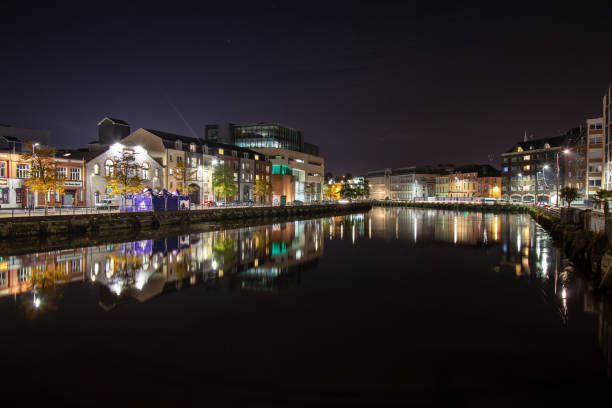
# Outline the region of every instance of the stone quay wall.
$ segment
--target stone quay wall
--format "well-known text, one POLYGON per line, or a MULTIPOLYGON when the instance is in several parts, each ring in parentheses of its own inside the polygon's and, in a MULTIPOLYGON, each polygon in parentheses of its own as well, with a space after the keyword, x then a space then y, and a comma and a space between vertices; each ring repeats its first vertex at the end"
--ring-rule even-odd
POLYGON ((370 210, 372 205, 368 202, 345 204, 329 204, 294 206, 219 208, 199 210, 156 212, 122 213, 87 214, 52 216, 32 216, 0 219, 0 239, 22 239, 28 237, 47 237, 63 235, 85 234, 112 235, 135 232, 156 230, 168 227, 184 226, 212 222, 226 222, 251 219, 280 219, 285 218, 349 213, 370 210))

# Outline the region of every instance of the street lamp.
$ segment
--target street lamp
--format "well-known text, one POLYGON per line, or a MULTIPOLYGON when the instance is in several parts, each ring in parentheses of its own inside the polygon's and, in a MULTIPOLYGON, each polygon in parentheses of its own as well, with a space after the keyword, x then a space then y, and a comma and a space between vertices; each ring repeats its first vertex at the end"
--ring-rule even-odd
MULTIPOLYGON (((560 151, 557 151, 556 154, 556 208, 559 208, 559 155, 560 151)), ((570 149, 565 148, 562 152, 566 155, 570 153, 570 149)))

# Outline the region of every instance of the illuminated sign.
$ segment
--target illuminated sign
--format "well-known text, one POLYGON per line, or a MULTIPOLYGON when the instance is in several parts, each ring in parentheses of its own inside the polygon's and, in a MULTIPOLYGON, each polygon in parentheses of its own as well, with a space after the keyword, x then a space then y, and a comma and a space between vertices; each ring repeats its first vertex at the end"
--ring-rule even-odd
POLYGON ((82 186, 82 182, 78 181, 67 181, 64 183, 65 187, 80 187, 82 186))
POLYGON ((1 262, 0 265, 0 270, 3 271, 8 270, 8 262, 1 262))
POLYGON ((0 179, 0 185, 8 185, 8 180, 6 179, 0 179))

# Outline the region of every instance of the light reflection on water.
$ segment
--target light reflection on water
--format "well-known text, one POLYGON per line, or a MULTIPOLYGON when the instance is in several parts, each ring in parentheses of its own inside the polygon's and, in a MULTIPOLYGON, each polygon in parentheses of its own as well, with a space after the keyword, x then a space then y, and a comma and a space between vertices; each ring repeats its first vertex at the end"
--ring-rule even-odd
MULTIPOLYGON (((534 290, 539 291, 543 300, 558 311, 560 323, 566 324, 571 315, 569 307, 581 307, 576 312, 599 315, 598 341, 608 360, 612 358, 611 310, 609 303, 599 299, 590 284, 571 272, 571 268, 553 245, 548 234, 527 215, 507 214, 487 214, 449 211, 376 208, 369 213, 280 223, 146 240, 42 253, 2 257, 0 261, 0 297, 11 296, 28 318, 44 317, 48 313, 61 313, 62 286, 71 282, 83 282, 100 288, 98 305, 105 310, 113 309, 130 300, 142 302, 188 286, 213 285, 227 291, 252 291, 272 293, 299 286, 301 274, 311 268, 316 268, 318 260, 323 257, 326 240, 344 240, 358 248, 361 240, 400 241, 408 246, 430 244, 483 248, 499 257, 491 273, 513 274, 516 279, 525 280, 534 290)), ((14 310, 0 310, 0 313, 14 313, 14 310)))

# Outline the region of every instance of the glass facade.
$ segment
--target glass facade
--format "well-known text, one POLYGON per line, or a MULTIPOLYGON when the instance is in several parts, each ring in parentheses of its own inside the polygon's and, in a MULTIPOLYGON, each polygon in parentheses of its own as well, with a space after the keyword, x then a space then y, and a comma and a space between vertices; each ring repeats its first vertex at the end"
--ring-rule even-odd
POLYGON ((253 125, 235 126, 234 131, 235 145, 247 148, 282 148, 297 151, 303 151, 303 136, 301 131, 274 124, 263 124, 261 125, 253 125))

